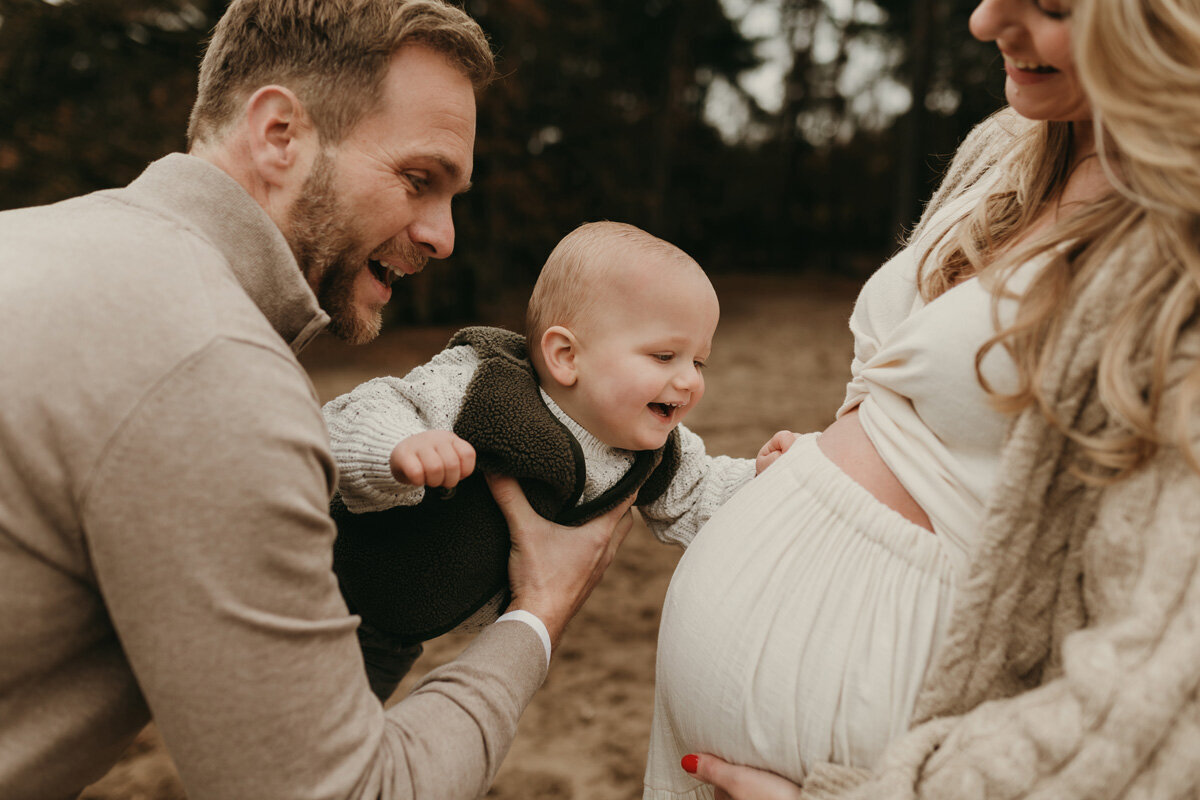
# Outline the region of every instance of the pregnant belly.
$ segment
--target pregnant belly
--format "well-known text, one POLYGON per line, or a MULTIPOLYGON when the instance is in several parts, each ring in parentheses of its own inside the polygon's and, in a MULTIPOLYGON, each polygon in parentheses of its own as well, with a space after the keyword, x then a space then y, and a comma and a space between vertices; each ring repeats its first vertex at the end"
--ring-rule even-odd
POLYGON ((933 528, 931 520, 923 509, 919 506, 882 459, 860 423, 857 406, 829 426, 819 437, 818 446, 828 459, 878 500, 907 519, 931 532, 933 528))
POLYGON ((854 766, 870 766, 890 739, 906 730, 923 674, 947 620, 953 588, 951 567, 936 537, 877 499, 825 457, 812 434, 799 440, 791 450, 726 504, 701 531, 681 560, 666 596, 659 642, 654 757, 662 741, 673 741, 680 752, 709 752, 801 780, 809 763, 828 760, 854 766))

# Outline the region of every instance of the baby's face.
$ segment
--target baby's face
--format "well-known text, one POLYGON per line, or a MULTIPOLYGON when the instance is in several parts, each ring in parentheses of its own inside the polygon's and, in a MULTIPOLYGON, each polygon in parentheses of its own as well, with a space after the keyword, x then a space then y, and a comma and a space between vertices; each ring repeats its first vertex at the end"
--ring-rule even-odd
POLYGON ((607 293, 612 302, 601 303, 593 322, 577 332, 580 346, 577 362, 578 383, 574 391, 573 417, 608 446, 637 451, 661 448, 672 430, 688 415, 704 394, 703 366, 709 357, 720 310, 714 289, 700 271, 668 270, 607 293))

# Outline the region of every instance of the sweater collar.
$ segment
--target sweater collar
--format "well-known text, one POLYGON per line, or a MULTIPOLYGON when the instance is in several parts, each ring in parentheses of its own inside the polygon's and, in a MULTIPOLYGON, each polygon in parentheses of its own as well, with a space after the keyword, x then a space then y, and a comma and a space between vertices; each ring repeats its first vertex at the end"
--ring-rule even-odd
POLYGON ((628 454, 632 452, 609 446, 600 440, 561 409, 545 390, 539 387, 542 400, 553 415, 563 424, 579 443, 587 459, 595 458, 600 459, 611 458, 615 455, 628 454))
POLYGON ((264 210, 232 177, 218 167, 200 158, 174 152, 154 162, 128 187, 135 195, 141 195, 151 208, 180 218, 219 249, 243 289, 294 352, 299 353, 330 321, 303 276, 292 252, 281 232, 264 210))

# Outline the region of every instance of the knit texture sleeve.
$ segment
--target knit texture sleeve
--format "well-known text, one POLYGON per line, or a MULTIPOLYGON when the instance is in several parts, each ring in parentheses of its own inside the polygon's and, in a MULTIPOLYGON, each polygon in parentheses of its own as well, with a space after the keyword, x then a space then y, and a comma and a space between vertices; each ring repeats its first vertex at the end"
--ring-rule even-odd
POLYGON ((755 460, 707 455, 702 438, 680 424, 679 429, 680 461, 673 479, 661 496, 653 502, 639 508, 641 515, 656 538, 665 543, 673 543, 686 547, 718 508, 738 490, 753 478, 755 473, 755 460))
POLYGON ((338 489, 348 510, 354 513, 380 511, 400 505, 415 505, 424 498, 424 488, 398 483, 390 471, 390 453, 402 439, 429 430, 452 430, 466 389, 479 363, 474 348, 462 345, 441 352, 427 363, 415 368, 402 378, 382 377, 371 380, 326 404, 323 411, 339 473, 338 489))
POLYGON ((1106 798, 1192 798, 1200 787, 1200 700, 1200 541, 1195 520, 1200 519, 1200 479, 1177 451, 1160 455, 1154 464, 1104 492, 1081 556, 1082 584, 1089 618, 1086 626, 1064 637, 1058 674, 1039 686, 1007 698, 988 701, 959 716, 932 720, 892 743, 871 780, 859 782, 836 768, 822 769, 805 797, 924 798, 971 800, 1106 798))

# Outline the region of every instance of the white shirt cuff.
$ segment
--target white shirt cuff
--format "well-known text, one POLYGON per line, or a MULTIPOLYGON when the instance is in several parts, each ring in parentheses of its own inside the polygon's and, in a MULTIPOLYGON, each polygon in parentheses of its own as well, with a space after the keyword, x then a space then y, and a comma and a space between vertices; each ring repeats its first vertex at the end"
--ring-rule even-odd
POLYGON ((495 621, 499 622, 508 620, 521 621, 533 628, 541 640, 544 647, 547 665, 549 665, 551 656, 551 643, 547 628, 542 620, 530 612, 523 610, 513 610, 502 615, 495 621))

